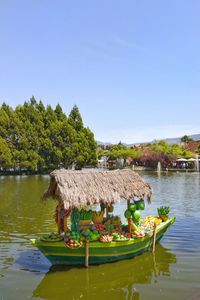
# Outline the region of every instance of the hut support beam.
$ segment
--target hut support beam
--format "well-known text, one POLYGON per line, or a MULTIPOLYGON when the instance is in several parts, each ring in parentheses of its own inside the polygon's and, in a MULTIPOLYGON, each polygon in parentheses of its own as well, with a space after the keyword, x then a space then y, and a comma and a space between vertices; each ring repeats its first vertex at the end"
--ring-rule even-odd
POLYGON ((128 220, 128 232, 131 233, 132 233, 132 220, 130 217, 128 220))
POLYGON ((58 230, 58 234, 62 233, 61 232, 61 203, 59 200, 58 207, 58 220, 57 224, 58 230))
POLYGON ((67 216, 64 216, 64 231, 65 233, 69 231, 67 224, 67 216))

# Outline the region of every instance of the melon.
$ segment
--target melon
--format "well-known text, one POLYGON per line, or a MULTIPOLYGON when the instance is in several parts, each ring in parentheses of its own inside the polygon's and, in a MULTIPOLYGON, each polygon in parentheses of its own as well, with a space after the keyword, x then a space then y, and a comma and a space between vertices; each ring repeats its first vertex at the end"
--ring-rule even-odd
POLYGON ((132 212, 136 211, 136 204, 135 203, 131 203, 129 206, 129 210, 132 212))
POLYGON ((139 220, 141 216, 140 212, 137 210, 132 214, 133 219, 135 220, 139 220))
POLYGON ((145 208, 145 203, 143 199, 142 198, 139 202, 139 208, 140 210, 144 210, 145 208))
POLYGON ((131 219, 132 215, 131 211, 127 209, 124 214, 125 218, 129 219, 130 217, 131 219))

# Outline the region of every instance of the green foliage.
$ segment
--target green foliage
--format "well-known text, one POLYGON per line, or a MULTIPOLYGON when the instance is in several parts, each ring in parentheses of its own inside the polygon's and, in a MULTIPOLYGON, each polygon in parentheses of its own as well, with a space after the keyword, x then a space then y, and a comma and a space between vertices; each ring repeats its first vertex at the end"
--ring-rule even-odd
POLYGON ((83 123, 82 118, 79 111, 78 107, 75 105, 72 109, 69 115, 69 116, 68 120, 70 125, 76 130, 79 131, 83 129, 83 123))
POLYGON ((7 144, 3 139, 4 138, 0 137, 0 166, 5 169, 8 167, 10 167, 12 163, 12 157, 11 152, 7 144))
POLYGON ((4 103, 0 108, 0 167, 6 170, 12 168, 16 170, 33 171, 42 171, 57 168, 61 163, 65 167, 69 167, 75 164, 76 168, 81 168, 86 165, 93 166, 97 164, 96 144, 93 133, 89 129, 84 127, 80 113, 76 105, 70 113, 69 118, 63 113, 61 106, 58 103, 54 111, 49 104, 46 108, 40 100, 38 104, 36 100, 33 96, 30 101, 18 106, 14 110, 4 103))
POLYGON ((181 136, 181 142, 188 143, 188 142, 193 141, 193 139, 186 135, 185 134, 182 138, 181 136))
POLYGON ((97 150, 97 156, 99 160, 101 157, 105 155, 105 154, 104 150, 100 147, 98 147, 97 150))
POLYGON ((141 150, 139 149, 135 149, 127 148, 124 146, 120 148, 113 146, 106 154, 109 159, 124 158, 122 159, 133 158, 137 158, 141 156, 141 150))
POLYGON ((162 153, 170 155, 176 157, 180 157, 189 158, 194 156, 194 155, 191 151, 183 149, 182 147, 177 144, 173 144, 171 145, 166 142, 167 141, 160 141, 156 143, 153 143, 150 147, 153 152, 158 153, 162 153))
POLYGON ((200 144, 197 149, 197 152, 200 156, 200 144))

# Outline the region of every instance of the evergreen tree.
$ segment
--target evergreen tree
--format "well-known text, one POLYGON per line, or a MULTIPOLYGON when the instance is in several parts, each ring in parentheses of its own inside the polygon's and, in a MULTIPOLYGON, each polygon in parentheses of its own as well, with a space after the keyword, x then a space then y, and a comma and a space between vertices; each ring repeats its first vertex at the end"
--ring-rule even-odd
POLYGON ((0 135, 0 168, 1 168, 5 169, 10 167, 12 164, 12 157, 11 152, 8 145, 2 137, 0 135))
POLYGON ((65 167, 69 167, 74 163, 78 169, 86 165, 96 165, 97 161, 96 154, 96 145, 93 134, 89 129, 84 127, 81 115, 77 106, 74 106, 68 118, 58 103, 55 110, 48 104, 46 108, 41 101, 37 102, 33 95, 30 100, 22 105, 17 106, 14 110, 4 102, 0 108, 0 167, 4 169, 13 168, 17 171, 23 170, 31 172, 47 170, 57 168, 62 163, 65 167))
POLYGON ((75 105, 72 109, 69 115, 68 121, 71 126, 73 126, 75 130, 79 131, 83 129, 83 123, 81 115, 77 106, 75 105))

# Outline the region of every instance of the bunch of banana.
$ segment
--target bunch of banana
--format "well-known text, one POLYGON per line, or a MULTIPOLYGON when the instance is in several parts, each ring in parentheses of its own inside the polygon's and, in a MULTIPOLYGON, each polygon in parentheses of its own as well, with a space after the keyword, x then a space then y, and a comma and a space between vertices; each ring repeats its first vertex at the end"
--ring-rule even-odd
POLYGON ((100 241, 106 243, 112 242, 113 238, 113 236, 107 235, 103 235, 100 237, 100 241))
POLYGON ((98 224, 102 223, 104 214, 104 211, 95 211, 94 213, 93 211, 92 220, 94 223, 98 223, 98 224))

